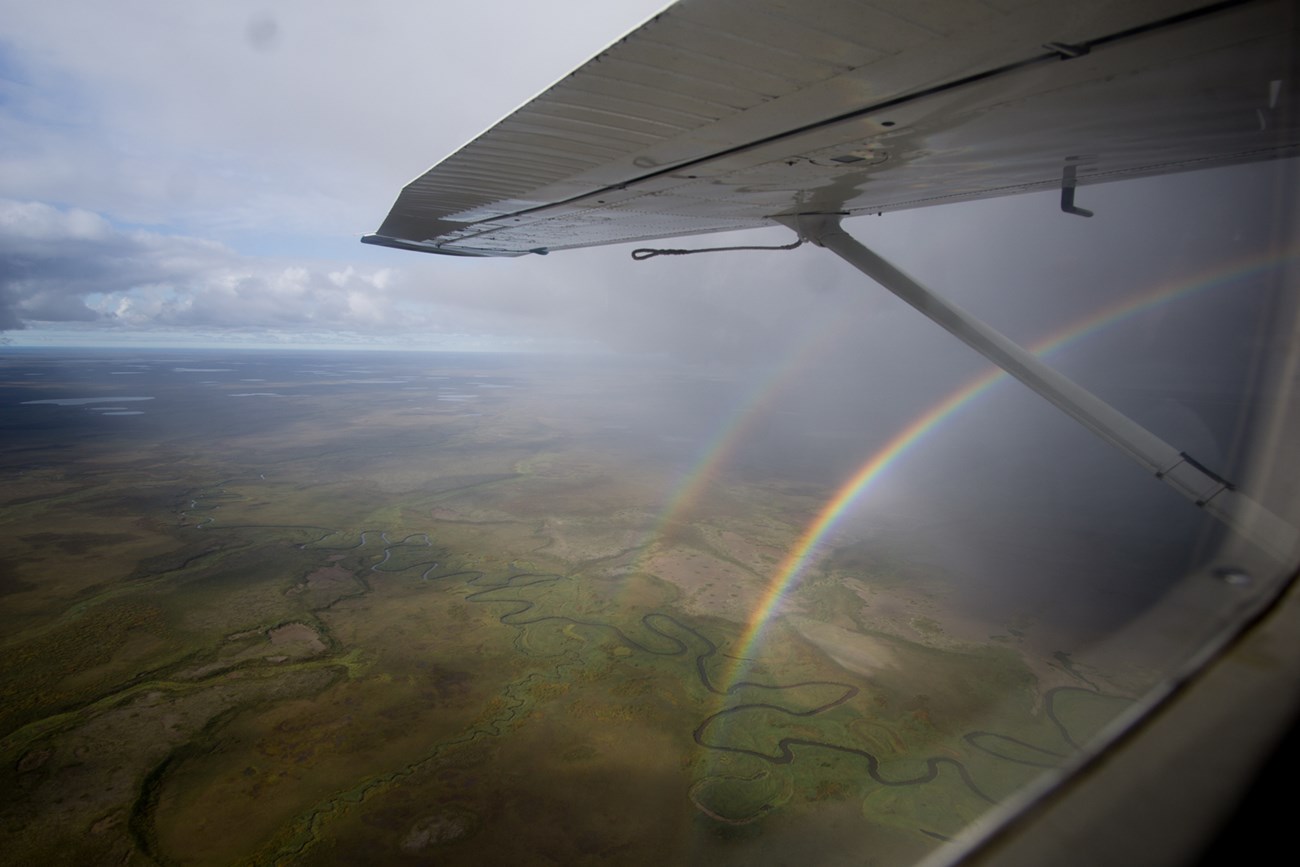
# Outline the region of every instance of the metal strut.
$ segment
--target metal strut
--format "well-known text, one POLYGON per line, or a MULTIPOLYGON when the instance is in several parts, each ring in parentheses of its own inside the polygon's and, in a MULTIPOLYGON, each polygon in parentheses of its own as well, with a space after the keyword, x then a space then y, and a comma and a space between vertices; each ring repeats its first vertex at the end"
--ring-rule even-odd
POLYGON ((840 225, 840 215, 787 215, 773 218, 795 230, 801 238, 833 252, 1061 409, 1188 499, 1284 562, 1288 561, 1298 540, 1296 529, 1210 471, 1065 376, 1043 363, 1040 359, 961 308, 940 297, 847 234, 840 225))

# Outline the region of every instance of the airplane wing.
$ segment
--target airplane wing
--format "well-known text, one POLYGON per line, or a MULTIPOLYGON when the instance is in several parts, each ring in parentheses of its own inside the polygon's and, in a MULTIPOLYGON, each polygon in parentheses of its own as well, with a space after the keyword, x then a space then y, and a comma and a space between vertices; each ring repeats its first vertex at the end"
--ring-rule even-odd
POLYGON ((927 0, 680 0, 406 186, 378 231, 363 242, 451 255, 502 256, 756 227, 793 214, 868 214, 1062 187, 1064 208, 1071 210, 1074 186, 1300 154, 1300 124, 1291 34, 1298 22, 1296 0, 1122 0, 927 0))

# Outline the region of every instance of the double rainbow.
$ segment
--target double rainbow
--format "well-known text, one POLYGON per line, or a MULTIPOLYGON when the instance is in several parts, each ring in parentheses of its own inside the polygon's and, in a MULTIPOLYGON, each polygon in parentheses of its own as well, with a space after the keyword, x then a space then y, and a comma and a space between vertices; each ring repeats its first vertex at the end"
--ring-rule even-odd
MULTIPOLYGON (((771 620, 781 599, 820 551, 827 536, 853 505, 882 474, 950 417, 1008 375, 999 369, 991 369, 955 390, 907 424, 877 451, 842 485, 800 537, 784 559, 751 617, 734 656, 744 659, 752 656, 766 624, 771 620)), ((1050 353, 1104 328, 1168 302, 1260 274, 1297 255, 1294 247, 1285 251, 1236 261, 1190 281, 1164 285, 1108 306, 1031 345, 1029 350, 1037 355, 1050 353)), ((730 680, 735 681, 739 674, 733 671, 730 680)))

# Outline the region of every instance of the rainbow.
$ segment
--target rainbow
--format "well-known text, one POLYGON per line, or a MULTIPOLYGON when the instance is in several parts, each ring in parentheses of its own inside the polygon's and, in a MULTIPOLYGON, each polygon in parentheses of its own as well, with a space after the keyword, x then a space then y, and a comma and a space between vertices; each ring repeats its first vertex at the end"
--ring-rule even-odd
POLYGON ((639 545, 643 557, 648 555, 651 544, 664 536, 670 526, 692 507, 706 488, 716 477, 720 468, 729 459, 752 425, 764 416, 765 408, 781 394, 795 374, 807 368, 836 343, 839 336, 852 325, 852 317, 842 317, 837 327, 828 331, 808 331, 780 361, 772 366, 744 396, 706 445, 698 458, 671 493, 658 517, 639 545))
MULTIPOLYGON (((824 540, 855 502, 884 472, 943 422, 1008 375, 995 368, 969 381, 911 421, 862 464, 827 503, 786 555, 759 604, 752 613, 735 655, 741 660, 751 657, 766 625, 789 588, 821 548, 824 540)), ((1030 346, 1030 351, 1037 355, 1050 353, 1099 330, 1171 301, 1262 273, 1299 254, 1298 245, 1285 251, 1236 261, 1190 281, 1164 285, 1105 307, 1030 346)), ((739 671, 733 671, 729 680, 736 683, 739 671)))

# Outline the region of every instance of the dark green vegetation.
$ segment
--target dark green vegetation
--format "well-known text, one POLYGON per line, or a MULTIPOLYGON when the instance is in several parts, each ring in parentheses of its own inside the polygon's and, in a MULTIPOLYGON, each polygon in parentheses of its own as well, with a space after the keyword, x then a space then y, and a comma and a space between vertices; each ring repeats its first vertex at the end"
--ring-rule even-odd
POLYGON ((1123 706, 1042 653, 970 640, 991 627, 964 623, 895 556, 848 548, 803 583, 753 647, 745 645, 746 619, 818 500, 772 479, 720 478, 691 512, 660 521, 680 467, 653 431, 639 373, 588 374, 468 358, 71 356, 20 353, 4 359, 3 636, 0 664, 0 858, 15 864, 443 863, 900 863, 923 854, 1070 751, 1123 706), (153 395, 140 416, 108 416, 84 406, 21 405, 22 400, 153 395))

